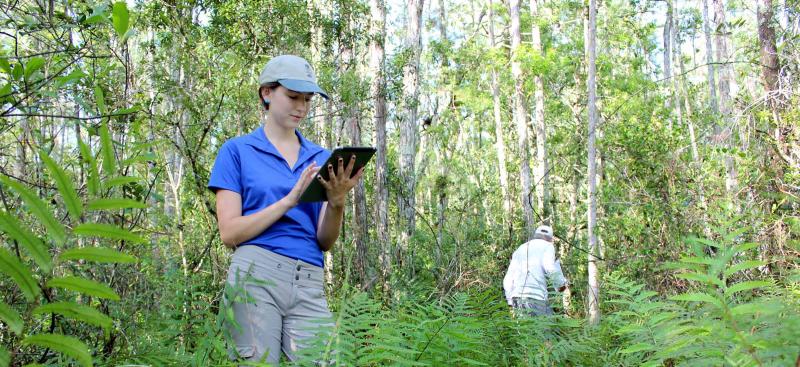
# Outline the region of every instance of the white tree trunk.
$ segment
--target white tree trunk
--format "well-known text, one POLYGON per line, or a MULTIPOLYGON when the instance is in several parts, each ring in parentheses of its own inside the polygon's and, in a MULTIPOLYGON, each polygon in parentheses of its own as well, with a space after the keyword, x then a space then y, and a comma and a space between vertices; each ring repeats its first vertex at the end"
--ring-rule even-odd
POLYGON ((376 201, 376 223, 378 239, 380 247, 379 259, 381 271, 381 282, 384 292, 390 292, 388 280, 391 269, 391 246, 389 230, 388 206, 387 169, 387 158, 386 111, 384 71, 385 55, 384 47, 385 37, 385 5, 383 0, 370 0, 371 15, 370 32, 372 36, 370 40, 370 70, 373 77, 370 88, 370 93, 374 102, 374 108, 373 119, 377 151, 376 158, 376 177, 375 181, 376 201))
MULTIPOLYGON (((720 64, 719 71, 719 88, 720 110, 724 123, 724 127, 721 132, 722 136, 717 136, 724 145, 729 148, 733 148, 733 132, 732 103, 730 93, 730 89, 732 74, 732 69, 729 58, 729 39, 727 34, 728 30, 726 22, 725 7, 724 0, 712 0, 714 8, 714 15, 717 32, 714 39, 716 47, 717 56, 717 60, 720 64)), ((734 195, 737 189, 737 174, 733 156, 727 154, 724 159, 726 174, 726 189, 729 195, 734 195)))
POLYGON ((406 111, 402 122, 400 136, 400 174, 402 182, 402 190, 400 194, 399 207, 404 223, 400 244, 401 248, 400 260, 404 257, 409 249, 409 242, 414 233, 415 225, 415 194, 416 188, 415 165, 415 159, 418 136, 417 112, 419 92, 419 61, 421 50, 421 23, 424 0, 408 0, 406 4, 408 13, 408 22, 406 26, 406 34, 405 45, 409 58, 404 67, 403 84, 404 90, 403 101, 406 111))
POLYGON ((531 239, 535 227, 531 197, 531 179, 530 158, 527 127, 527 115, 525 107, 524 80, 521 64, 516 58, 517 53, 520 49, 521 43, 520 20, 520 0, 509 0, 509 7, 511 22, 511 52, 512 56, 511 69, 515 84, 513 99, 513 114, 517 132, 518 145, 518 153, 520 160, 521 201, 526 238, 531 239))
MULTIPOLYGON (((493 102, 493 114, 495 129, 495 147, 498 160, 498 165, 499 175, 503 205, 503 222, 507 227, 510 223, 509 218, 511 214, 511 199, 509 193, 509 183, 507 165, 506 148, 501 107, 499 79, 497 69, 494 65, 491 69, 491 87, 493 102)), ((494 17, 492 0, 489 0, 489 36, 490 48, 494 51, 496 46, 494 30, 494 17)))
MULTIPOLYGON (((703 25, 706 50, 707 76, 707 82, 709 90, 709 105, 713 114, 717 115, 719 111, 718 107, 716 87, 716 77, 715 73, 716 69, 714 63, 714 56, 712 47, 711 28, 711 21, 708 10, 708 0, 701 0, 703 7, 703 25)), ((719 133, 715 130, 715 134, 719 133)))
POLYGON ((600 317, 599 298, 600 300, 599 278, 597 264, 597 240, 595 230, 597 220, 596 215, 597 210, 596 195, 597 191, 596 182, 596 161, 595 130, 597 126, 596 93, 596 0, 589 0, 588 17, 588 25, 585 37, 585 42, 587 62, 588 112, 588 207, 587 215, 588 223, 588 287, 588 307, 589 323, 593 325, 599 323, 600 317))
MULTIPOLYGON (((542 219, 543 223, 551 224, 552 220, 549 210, 549 168, 547 154, 547 137, 545 119, 545 112, 544 83, 541 75, 534 75, 534 83, 535 87, 534 100, 534 126, 536 137, 537 159, 535 181, 537 197, 537 211, 542 219)), ((532 46, 534 52, 544 56, 544 52, 542 46, 540 28, 538 22, 542 0, 531 0, 532 36, 532 46)))

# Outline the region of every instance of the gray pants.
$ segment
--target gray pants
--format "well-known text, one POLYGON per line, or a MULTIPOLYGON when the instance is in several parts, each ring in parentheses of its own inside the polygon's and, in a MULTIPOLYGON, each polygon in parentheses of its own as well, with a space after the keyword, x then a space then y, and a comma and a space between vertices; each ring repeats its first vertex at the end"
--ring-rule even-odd
POLYGON ((531 316, 535 316, 554 315, 554 314, 547 301, 532 298, 512 297, 512 303, 514 308, 519 314, 531 316))
POLYGON ((264 361, 275 365, 279 363, 281 349, 290 361, 296 359, 295 352, 304 346, 303 342, 316 334, 331 316, 324 293, 322 268, 299 260, 292 259, 252 245, 238 247, 233 255, 226 282, 232 289, 232 293, 237 295, 231 303, 236 325, 228 325, 235 344, 235 351, 231 351, 233 360, 244 360, 249 362, 264 361))

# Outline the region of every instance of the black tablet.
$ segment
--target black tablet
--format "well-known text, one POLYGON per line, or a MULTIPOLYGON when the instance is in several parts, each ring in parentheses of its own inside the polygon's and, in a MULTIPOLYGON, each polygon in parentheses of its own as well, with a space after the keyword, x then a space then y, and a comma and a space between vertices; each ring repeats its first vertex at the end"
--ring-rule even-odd
MULTIPOLYGON (((377 150, 372 147, 341 147, 335 149, 329 158, 321 167, 317 175, 323 177, 326 181, 329 180, 329 173, 327 167, 329 163, 334 166, 334 174, 338 174, 338 157, 344 158, 344 167, 346 168, 349 163, 352 156, 355 155, 356 160, 351 177, 355 175, 359 169, 367 164, 377 150)), ((315 177, 301 196, 299 202, 310 202, 327 201, 327 197, 325 189, 316 177, 315 177)))

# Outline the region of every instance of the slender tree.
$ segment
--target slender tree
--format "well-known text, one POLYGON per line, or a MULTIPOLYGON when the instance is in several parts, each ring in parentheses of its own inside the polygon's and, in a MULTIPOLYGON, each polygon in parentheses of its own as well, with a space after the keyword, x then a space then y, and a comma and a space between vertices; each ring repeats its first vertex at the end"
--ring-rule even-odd
POLYGON ((389 275, 391 271, 391 251, 392 245, 390 240, 389 227, 387 174, 387 150, 386 117, 385 82, 384 71, 385 55, 384 44, 386 37, 386 30, 385 23, 386 17, 384 0, 370 0, 371 17, 370 26, 370 70, 373 77, 370 87, 370 94, 374 103, 373 114, 373 120, 375 132, 375 141, 377 149, 375 169, 376 217, 377 234, 380 247, 379 264, 380 262, 382 288, 385 292, 389 292, 389 275))
POLYGON ((587 83, 588 103, 587 107, 588 119, 588 171, 587 175, 588 181, 588 208, 587 212, 588 232, 588 289, 587 301, 589 321, 593 326, 599 323, 600 317, 599 298, 600 300, 599 278, 597 264, 597 240, 595 229, 597 220, 596 216, 597 212, 596 162, 595 131, 597 127, 596 86, 596 15, 597 9, 596 0, 589 0, 586 32, 585 33, 585 50, 587 61, 587 83))
MULTIPOLYGON (((535 180, 537 199, 537 211, 541 217, 544 223, 551 223, 552 219, 550 215, 549 204, 549 164, 547 154, 547 136, 545 118, 545 109, 544 82, 540 71, 533 75, 535 89, 534 96, 534 127, 536 138, 536 142, 537 160, 535 180)), ((540 19, 540 9, 543 4, 543 0, 531 0, 530 7, 532 22, 531 20, 532 47, 534 52, 544 57, 544 51, 542 45, 541 34, 539 25, 540 19)))
MULTIPOLYGON (((491 68, 491 84, 495 138, 495 146, 498 162, 498 167, 502 198, 503 202, 503 222, 507 227, 510 223, 509 218, 511 214, 511 200, 509 192, 509 183, 507 165, 506 148, 505 137, 502 114, 502 105, 500 97, 500 83, 496 64, 497 60, 493 60, 491 68)), ((488 36, 491 50, 494 52, 499 52, 496 43, 496 39, 494 29, 494 6, 492 0, 489 0, 489 15, 488 36)))
POLYGON ((524 83, 524 77, 519 57, 522 41, 520 27, 520 0, 509 0, 509 10, 511 21, 511 70, 514 81, 513 108, 513 114, 517 132, 517 151, 520 161, 520 176, 521 188, 520 197, 523 210, 523 218, 526 238, 531 239, 535 227, 533 211, 531 200, 531 179, 530 158, 527 127, 527 114, 525 106, 524 83))
POLYGON ((400 174, 402 182, 402 189, 400 193, 399 207, 403 218, 403 228, 400 241, 401 247, 400 262, 409 250, 409 242, 415 231, 415 194, 416 190, 415 159, 417 144, 419 137, 417 121, 419 89, 419 67, 421 48, 421 25, 424 0, 407 0, 406 9, 408 13, 406 28, 405 46, 407 59, 403 69, 403 101, 405 108, 405 113, 402 120, 400 135, 400 174))
MULTIPOLYGON (((730 94, 731 87, 732 69, 729 58, 729 47, 728 26, 726 22, 726 13, 724 0, 712 0, 714 15, 714 22, 717 31, 715 34, 714 41, 716 48, 716 58, 719 63, 719 75, 718 88, 720 104, 720 111, 725 127, 720 131, 721 135, 717 136, 718 142, 729 148, 733 147, 733 129, 732 102, 730 94)), ((737 185, 737 174, 733 155, 727 154, 724 158, 724 162, 726 173, 726 189, 729 195, 734 195, 737 185)))
MULTIPOLYGON (((717 115, 719 111, 718 106, 716 87, 716 70, 714 62, 714 55, 712 45, 712 40, 711 19, 709 15, 708 4, 708 0, 699 0, 702 1, 703 13, 703 25, 705 42, 707 70, 707 82, 709 90, 709 106, 713 115, 717 115)), ((719 133, 719 128, 715 126, 715 135, 719 133)))

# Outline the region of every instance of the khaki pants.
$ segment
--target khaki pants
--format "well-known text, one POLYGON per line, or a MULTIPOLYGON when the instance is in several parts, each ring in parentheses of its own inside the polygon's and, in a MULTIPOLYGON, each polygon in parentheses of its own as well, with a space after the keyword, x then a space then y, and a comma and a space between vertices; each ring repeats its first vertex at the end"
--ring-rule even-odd
POLYGON ((303 342, 316 334, 331 318, 324 293, 322 268, 302 261, 292 259, 253 245, 238 247, 233 255, 227 278, 227 282, 237 296, 231 304, 237 325, 228 325, 236 346, 231 355, 233 360, 253 362, 266 362, 278 366, 281 349, 290 361, 296 360, 295 352, 304 346, 303 342))

